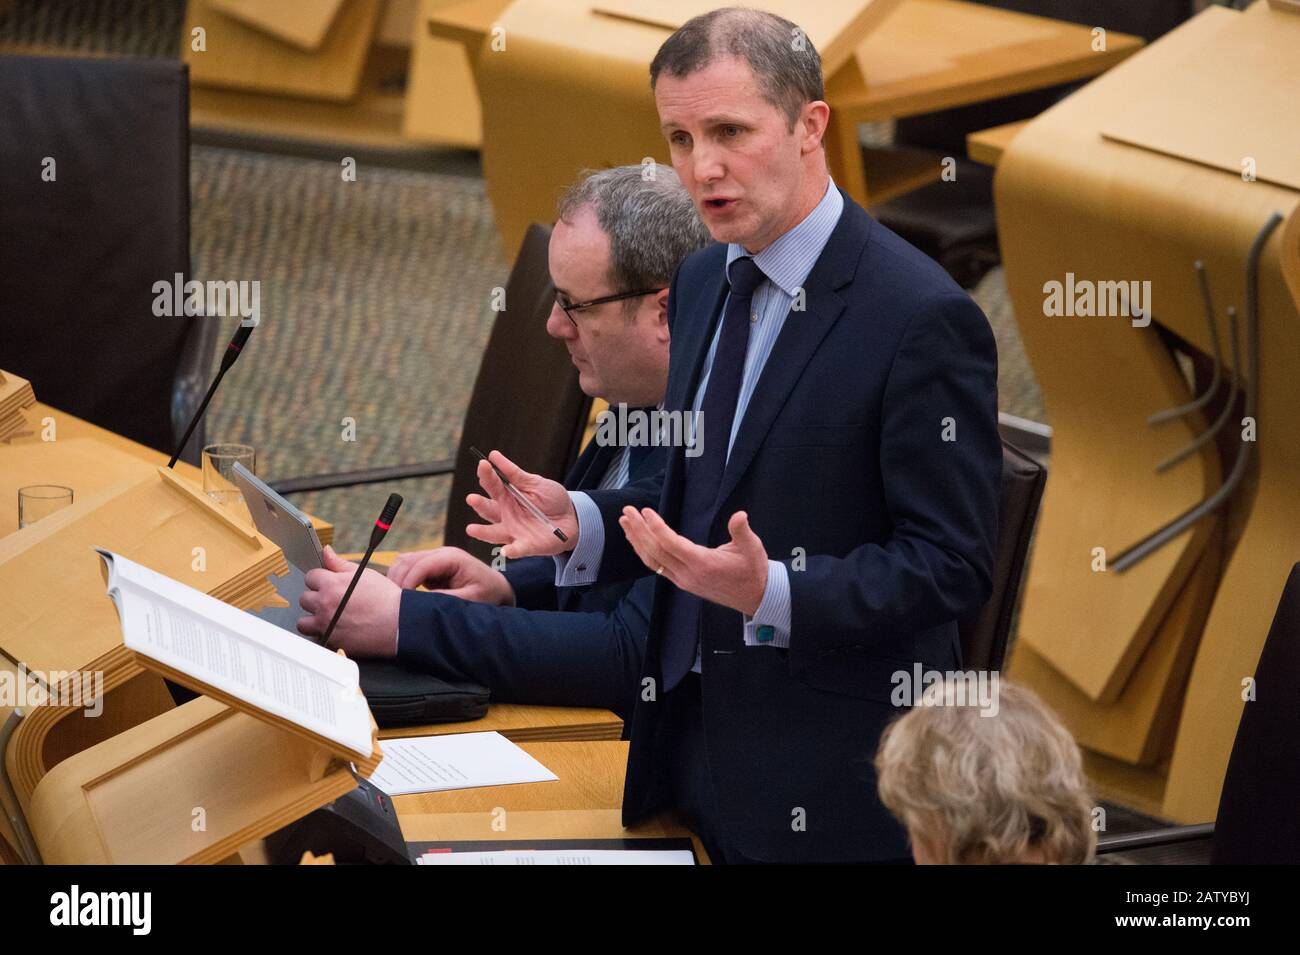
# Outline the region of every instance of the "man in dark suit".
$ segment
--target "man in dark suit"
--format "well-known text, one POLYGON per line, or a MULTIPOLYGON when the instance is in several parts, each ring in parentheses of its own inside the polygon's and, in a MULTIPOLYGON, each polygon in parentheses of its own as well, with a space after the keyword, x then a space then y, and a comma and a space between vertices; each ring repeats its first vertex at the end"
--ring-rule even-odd
MULTIPOLYGON (((556 587, 556 562, 548 556, 509 561, 502 573, 457 547, 401 554, 390 567, 387 582, 377 574, 364 576, 331 643, 356 655, 393 656, 409 668, 480 683, 499 701, 602 707, 630 718, 641 669, 653 588, 652 578, 614 580, 598 586, 556 587), (441 592, 415 591, 422 584, 441 592)), ((663 399, 668 365, 667 286, 681 259, 710 241, 689 196, 671 168, 636 164, 585 175, 562 196, 549 248, 549 266, 557 297, 546 328, 567 345, 586 393, 611 404, 611 424, 649 419, 663 399)), ((662 471, 667 449, 644 441, 618 442, 619 428, 601 427, 564 480, 571 490, 617 489, 662 471)), ((317 633, 332 615, 340 583, 344 588, 356 568, 327 549, 325 570, 309 573, 300 630, 317 633)))
POLYGON ((633 716, 623 816, 628 825, 667 805, 678 810, 720 861, 874 861, 906 858, 906 837, 877 799, 871 761, 898 682, 914 669, 950 671, 960 666, 957 618, 991 593, 1001 455, 997 426, 995 342, 982 312, 937 265, 876 222, 830 182, 822 140, 828 119, 818 54, 796 25, 766 13, 729 8, 692 19, 664 42, 651 67, 651 82, 672 161, 717 243, 685 260, 670 289, 671 361, 665 408, 697 413, 704 443, 698 457, 674 448, 663 474, 622 489, 570 494, 493 453, 492 461, 569 536, 564 546, 510 497, 486 463, 478 471, 487 496, 470 497, 485 524, 471 525, 471 536, 503 546, 507 557, 570 550, 561 582, 605 581, 651 569, 658 573, 644 673, 655 693, 642 693, 633 716))

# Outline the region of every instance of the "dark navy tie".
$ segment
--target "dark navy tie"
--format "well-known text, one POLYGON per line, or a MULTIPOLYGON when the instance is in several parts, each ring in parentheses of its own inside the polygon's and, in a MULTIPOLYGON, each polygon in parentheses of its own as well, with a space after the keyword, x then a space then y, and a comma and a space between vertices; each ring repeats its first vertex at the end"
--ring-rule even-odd
MULTIPOLYGON (((648 426, 645 432, 646 437, 644 443, 629 444, 627 448, 628 466, 628 478, 629 482, 635 481, 637 473, 645 459, 656 448, 651 442, 651 432, 652 428, 648 426)), ((644 416, 652 425, 655 423, 658 410, 655 406, 632 410, 644 416)))
MULTIPOLYGON (((720 503, 718 498, 727 459, 729 442, 741 387, 751 323, 753 292, 766 277, 748 256, 732 261, 728 271, 730 288, 717 345, 703 397, 697 439, 702 435, 702 451, 697 457, 687 457, 678 532, 698 544, 708 546, 708 535, 720 503)), ((673 689, 693 667, 700 638, 703 600, 691 594, 669 586, 665 622, 662 665, 665 692, 673 689)))

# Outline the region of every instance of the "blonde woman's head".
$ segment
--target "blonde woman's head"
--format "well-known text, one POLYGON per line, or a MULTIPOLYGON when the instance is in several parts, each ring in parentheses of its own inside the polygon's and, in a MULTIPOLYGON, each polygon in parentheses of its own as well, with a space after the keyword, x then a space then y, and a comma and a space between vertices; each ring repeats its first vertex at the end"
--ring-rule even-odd
POLYGON ((1069 733, 1032 691, 998 680, 998 705, 992 712, 966 703, 959 684, 949 679, 928 689, 922 702, 886 728, 875 760, 881 801, 907 828, 917 863, 979 864, 1038 863, 1077 864, 1091 861, 1097 841, 1092 824, 1092 803, 1083 774, 1079 749, 1069 733))

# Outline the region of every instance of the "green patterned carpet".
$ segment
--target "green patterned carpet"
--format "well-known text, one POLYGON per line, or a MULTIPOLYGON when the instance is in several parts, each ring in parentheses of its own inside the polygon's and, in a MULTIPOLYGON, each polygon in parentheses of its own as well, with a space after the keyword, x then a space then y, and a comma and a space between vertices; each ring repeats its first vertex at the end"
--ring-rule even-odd
MULTIPOLYGON (((261 323, 208 413, 208 439, 251 444, 259 450, 257 473, 269 479, 443 459, 452 455, 492 318, 490 289, 505 282, 509 265, 501 258, 482 179, 359 166, 356 182, 343 182, 336 162, 286 158, 197 146, 192 153, 192 244, 194 277, 257 280, 261 283, 261 323), (345 419, 355 421, 355 440, 345 440, 345 419)), ((339 546, 359 550, 389 490, 401 492, 407 500, 386 545, 408 546, 441 533, 448 477, 297 495, 295 503, 336 523, 339 546)))

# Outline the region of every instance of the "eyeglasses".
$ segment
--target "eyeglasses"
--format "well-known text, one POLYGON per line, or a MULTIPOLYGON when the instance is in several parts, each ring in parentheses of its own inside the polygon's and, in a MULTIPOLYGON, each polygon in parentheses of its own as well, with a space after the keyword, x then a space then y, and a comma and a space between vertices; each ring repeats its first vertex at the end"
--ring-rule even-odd
POLYGON ((579 303, 566 304, 557 291, 555 298, 556 304, 563 310, 570 321, 576 328, 578 324, 573 314, 598 305, 659 293, 667 286, 662 287, 629 291, 610 295, 579 303))

